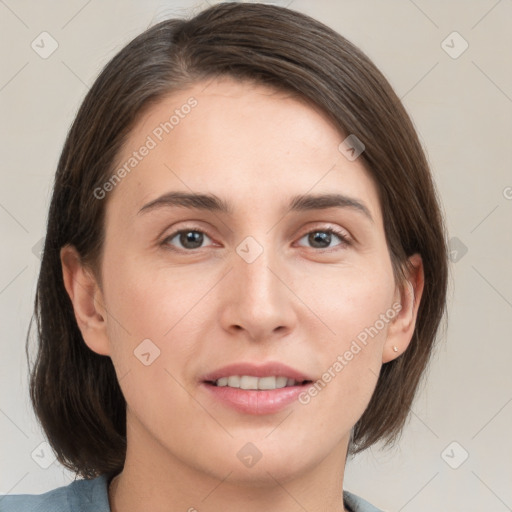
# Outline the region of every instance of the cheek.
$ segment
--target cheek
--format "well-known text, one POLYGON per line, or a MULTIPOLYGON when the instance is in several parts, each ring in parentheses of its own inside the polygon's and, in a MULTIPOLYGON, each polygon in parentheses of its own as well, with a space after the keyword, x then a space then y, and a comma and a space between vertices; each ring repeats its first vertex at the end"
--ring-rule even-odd
MULTIPOLYGON (((330 345, 341 351, 352 340, 358 337, 363 341, 369 328, 373 334, 371 338, 381 340, 385 335, 388 323, 385 317, 395 312, 391 309, 395 287, 391 266, 384 263, 375 262, 371 264, 360 264, 328 269, 323 269, 313 276, 306 280, 298 281, 297 294, 311 312, 316 314, 316 328, 321 322, 322 338, 331 340, 330 345), (377 327, 377 335, 372 327, 377 327)), ((305 328, 312 326, 313 322, 309 320, 305 328)))
POLYGON ((376 265, 372 268, 344 269, 340 273, 340 278, 331 280, 327 287, 325 281, 316 281, 315 285, 303 290, 312 302, 317 298, 313 308, 326 326, 323 344, 319 348, 322 354, 322 376, 312 390, 303 397, 303 403, 311 403, 313 408, 319 407, 318 414, 322 415, 322 410, 328 410, 334 421, 344 425, 354 424, 364 411, 374 390, 382 362, 382 352, 389 325, 396 313, 392 306, 394 287, 394 279, 390 267, 376 265))
MULTIPOLYGON (((134 342, 147 338, 162 339, 173 327, 191 308, 195 299, 196 303, 204 292, 204 282, 194 281, 192 274, 187 277, 184 272, 167 269, 161 272, 149 263, 138 263, 136 259, 125 258, 117 264, 105 265, 105 275, 109 275, 109 284, 106 293, 106 301, 114 319, 114 324, 123 324, 122 336, 127 337, 127 331, 134 342)), ((114 326, 117 333, 119 326, 114 326)))
POLYGON ((109 274, 109 286, 105 293, 107 307, 109 311, 108 334, 112 348, 111 356, 122 391, 132 412, 146 425, 158 425, 165 417, 169 428, 178 428, 179 422, 174 423, 176 407, 181 407, 186 399, 186 394, 181 385, 183 381, 182 376, 177 373, 172 363, 180 367, 186 362, 190 351, 190 341, 178 335, 183 324, 190 328, 193 317, 192 305, 194 296, 194 290, 182 284, 180 279, 162 279, 162 274, 149 267, 137 264, 127 258, 122 263, 104 266, 109 274))
MULTIPOLYGON (((204 317, 201 313, 200 303, 206 291, 215 284, 215 278, 209 286, 204 279, 199 279, 191 272, 160 269, 154 264, 142 264, 134 258, 124 258, 116 265, 115 258, 110 258, 110 264, 105 263, 105 275, 109 275, 108 286, 105 291, 106 306, 109 312, 108 335, 112 349, 111 356, 119 378, 129 373, 135 381, 140 379, 141 387, 148 388, 163 389, 169 385, 170 374, 175 374, 178 367, 182 372, 186 364, 200 349, 196 340, 204 338, 196 335, 203 327, 204 317)), ((177 379, 181 382, 182 378, 176 374, 177 379)), ((134 388, 135 395, 139 392, 134 388)))

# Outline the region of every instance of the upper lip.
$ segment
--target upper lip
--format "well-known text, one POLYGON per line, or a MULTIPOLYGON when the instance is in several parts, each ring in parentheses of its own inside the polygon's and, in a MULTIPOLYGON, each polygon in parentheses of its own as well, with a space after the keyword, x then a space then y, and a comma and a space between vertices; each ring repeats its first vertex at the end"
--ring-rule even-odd
POLYGON ((236 375, 241 376, 245 375, 258 377, 277 376, 283 376, 299 382, 311 380, 314 378, 310 376, 282 363, 276 361, 274 362, 268 362, 264 364, 258 364, 247 362, 234 363, 215 370, 203 376, 202 380, 206 382, 214 382, 223 377, 235 376, 236 375))

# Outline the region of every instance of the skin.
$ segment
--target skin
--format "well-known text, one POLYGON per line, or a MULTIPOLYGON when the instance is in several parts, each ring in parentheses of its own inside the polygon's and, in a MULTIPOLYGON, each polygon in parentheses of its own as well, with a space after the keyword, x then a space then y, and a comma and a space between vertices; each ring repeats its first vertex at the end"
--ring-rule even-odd
POLYGON ((412 337, 423 286, 423 269, 420 255, 410 257, 416 269, 409 277, 412 286, 400 288, 394 282, 376 186, 360 158, 350 162, 337 148, 345 138, 321 111, 290 95, 261 86, 225 79, 198 83, 153 105, 136 124, 118 160, 124 162, 143 144, 151 131, 193 96, 199 103, 103 200, 107 201, 106 238, 102 263, 102 287, 79 261, 73 246, 61 249, 63 276, 83 338, 92 351, 111 357, 127 403, 127 459, 111 498, 112 512, 173 511, 298 511, 342 511, 342 484, 350 431, 367 407, 382 364, 402 355, 412 337), (365 327, 370 326, 396 302, 403 304, 400 312, 306 405, 295 402, 278 413, 258 416, 237 412, 212 400, 198 383, 203 374, 235 361, 280 361, 319 379, 365 327), (141 206, 170 190, 212 193, 233 203, 234 215, 175 207, 138 215, 141 206), (364 202, 373 217, 373 223, 355 209, 343 208, 287 213, 288 199, 298 193, 343 193, 364 202), (304 235, 330 227, 341 229, 353 242, 347 246, 335 235, 323 245, 304 235), (148 337, 160 349, 160 355, 146 367, 133 352, 148 337), (251 264, 238 255, 236 248, 250 235, 264 250, 251 264), (262 459, 248 469, 236 454, 249 441, 261 451, 262 459), (199 250, 178 236, 170 237, 178 228, 205 231, 199 250))

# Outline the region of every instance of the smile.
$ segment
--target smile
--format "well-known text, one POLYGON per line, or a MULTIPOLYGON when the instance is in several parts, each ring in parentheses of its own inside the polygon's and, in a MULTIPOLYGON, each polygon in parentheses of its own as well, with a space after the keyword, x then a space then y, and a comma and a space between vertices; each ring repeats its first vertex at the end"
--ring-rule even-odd
POLYGON ((246 390, 271 390, 294 386, 309 382, 311 381, 305 381, 299 382, 294 379, 283 376, 272 376, 260 377, 245 375, 241 376, 236 375, 217 379, 214 384, 219 387, 225 387, 238 388, 246 390))

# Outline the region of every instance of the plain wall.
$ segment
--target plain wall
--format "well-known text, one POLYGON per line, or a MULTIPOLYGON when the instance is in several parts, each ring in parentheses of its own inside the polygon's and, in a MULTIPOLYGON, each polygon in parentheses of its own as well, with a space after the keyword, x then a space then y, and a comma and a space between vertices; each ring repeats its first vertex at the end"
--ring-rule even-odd
MULTIPOLYGON (((425 512, 433 510, 498 511, 512 510, 512 443, 510 434, 512 422, 512 151, 512 1, 466 1, 295 0, 274 2, 311 15, 332 27, 365 51, 389 80, 412 117, 430 161, 441 198, 452 246, 447 335, 442 337, 400 443, 393 450, 372 449, 348 463, 344 487, 387 510, 425 512)), ((187 15, 207 4, 187 1, 12 1, 0 2, 1 65, 0 82, 1 130, 0 230, 2 247, 0 258, 1 393, 0 400, 0 493, 41 493, 70 482, 73 476, 53 459, 29 403, 25 343, 39 268, 37 245, 44 233, 54 174, 67 130, 82 99, 104 64, 132 38, 160 19, 187 15), (45 30, 58 42, 57 50, 44 59, 30 45, 45 30)))

